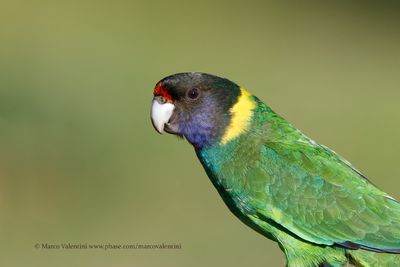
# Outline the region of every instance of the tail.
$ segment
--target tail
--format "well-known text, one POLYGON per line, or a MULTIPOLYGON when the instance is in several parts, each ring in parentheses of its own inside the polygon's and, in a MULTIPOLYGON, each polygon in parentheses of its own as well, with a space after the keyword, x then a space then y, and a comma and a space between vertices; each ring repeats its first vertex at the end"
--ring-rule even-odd
POLYGON ((386 253, 372 251, 361 249, 349 249, 337 246, 320 246, 304 242, 298 241, 295 247, 283 247, 283 251, 285 252, 287 259, 287 266, 290 267, 364 267, 400 267, 400 254, 386 253))
POLYGON ((348 258, 350 263, 357 267, 400 267, 400 254, 382 253, 359 249, 357 250, 346 250, 346 255, 348 258))

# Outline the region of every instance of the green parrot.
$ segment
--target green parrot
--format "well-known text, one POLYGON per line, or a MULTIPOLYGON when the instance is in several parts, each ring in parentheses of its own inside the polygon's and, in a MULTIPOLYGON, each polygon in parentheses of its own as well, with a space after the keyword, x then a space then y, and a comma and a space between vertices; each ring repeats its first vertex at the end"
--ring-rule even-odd
POLYGON ((268 238, 277 242, 285 255, 288 267, 343 266, 383 267, 400 266, 400 203, 374 185, 359 171, 343 158, 328 148, 310 139, 256 97, 230 80, 203 73, 192 72, 172 75, 161 80, 155 86, 151 112, 151 117, 154 128, 160 133, 166 132, 182 137, 192 144, 198 157, 208 176, 230 211, 248 226, 268 238))

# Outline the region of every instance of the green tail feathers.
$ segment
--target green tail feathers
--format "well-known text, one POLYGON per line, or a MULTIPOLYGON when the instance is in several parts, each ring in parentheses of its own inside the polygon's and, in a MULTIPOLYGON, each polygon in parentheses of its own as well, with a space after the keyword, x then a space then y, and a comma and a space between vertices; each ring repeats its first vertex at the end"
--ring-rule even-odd
POLYGON ((396 267, 400 266, 400 256, 399 254, 377 253, 372 252, 363 250, 351 250, 347 252, 353 262, 355 266, 370 267, 396 267))

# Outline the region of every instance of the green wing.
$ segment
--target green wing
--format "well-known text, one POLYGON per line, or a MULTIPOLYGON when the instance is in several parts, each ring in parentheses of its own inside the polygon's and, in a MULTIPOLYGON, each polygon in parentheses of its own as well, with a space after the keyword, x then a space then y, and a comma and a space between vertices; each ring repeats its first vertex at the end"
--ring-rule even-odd
POLYGON ((245 172, 247 189, 250 193, 247 200, 259 216, 271 219, 299 237, 310 242, 327 245, 339 244, 353 248, 361 248, 373 250, 400 253, 400 203, 395 200, 377 188, 366 179, 346 161, 327 148, 317 144, 308 139, 287 144, 278 142, 265 142, 260 149, 261 155, 257 162, 252 168, 248 168, 245 172))

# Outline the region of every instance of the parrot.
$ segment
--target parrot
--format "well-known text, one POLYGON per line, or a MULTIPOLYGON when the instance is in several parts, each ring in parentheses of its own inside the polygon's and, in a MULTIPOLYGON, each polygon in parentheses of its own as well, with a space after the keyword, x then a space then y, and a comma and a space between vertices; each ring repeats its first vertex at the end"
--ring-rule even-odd
POLYGON ((377 187, 348 161, 327 147, 312 140, 275 112, 266 104, 242 87, 227 79, 210 74, 198 72, 185 72, 171 75, 160 80, 154 87, 150 113, 152 124, 157 132, 175 135, 188 141, 192 146, 208 177, 230 211, 246 225, 270 240, 277 242, 285 257, 287 267, 333 267, 346 266, 369 267, 389 267, 400 266, 400 203, 392 197, 377 187))

